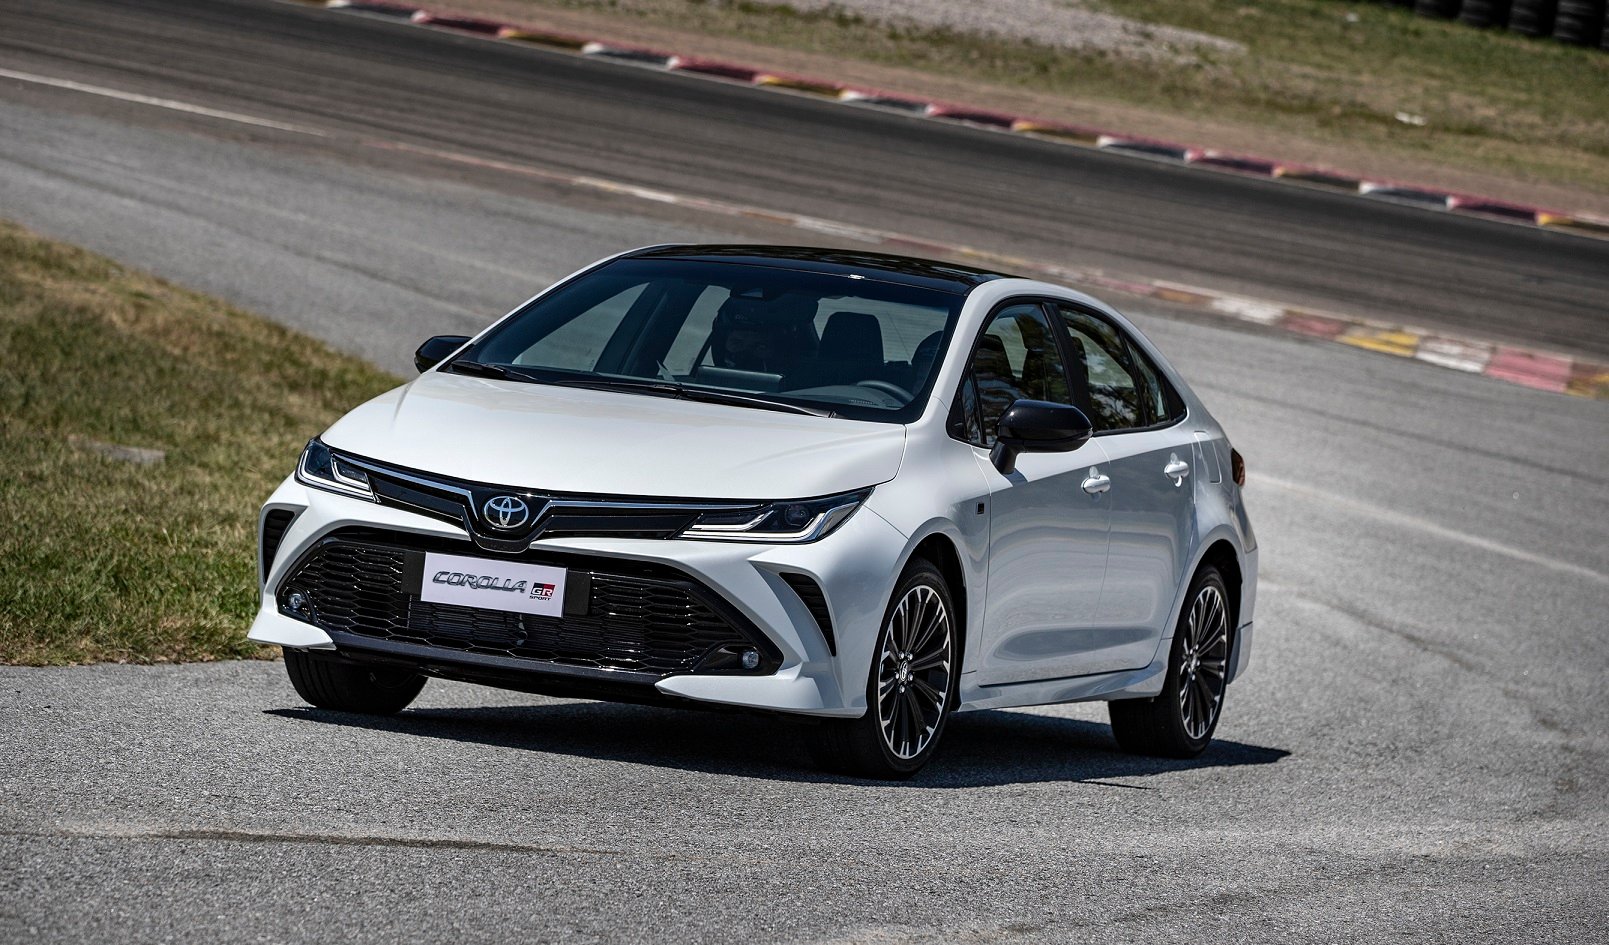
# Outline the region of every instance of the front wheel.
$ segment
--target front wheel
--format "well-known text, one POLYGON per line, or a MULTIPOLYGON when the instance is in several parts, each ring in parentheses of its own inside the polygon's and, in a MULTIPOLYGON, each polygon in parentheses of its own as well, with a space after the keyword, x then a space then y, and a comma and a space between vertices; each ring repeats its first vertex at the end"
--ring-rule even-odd
POLYGON ((283 655, 287 672, 296 691, 305 701, 319 708, 374 715, 390 715, 399 712, 412 702, 425 684, 425 676, 405 670, 370 667, 286 648, 283 655))
POLYGON ((809 731, 811 755, 822 768, 847 774, 882 779, 903 779, 911 776, 931 759, 956 700, 960 628, 955 625, 955 612, 946 580, 934 565, 919 558, 908 567, 888 606, 867 685, 868 712, 859 719, 823 721, 809 731))
POLYGON ((1151 699, 1114 700, 1108 704, 1113 733, 1122 749, 1130 753, 1178 758, 1194 758, 1207 748, 1218 722, 1227 685, 1227 670, 1230 639, 1230 614, 1225 583, 1217 569, 1208 565, 1197 574, 1175 630, 1165 682, 1161 694, 1151 699))

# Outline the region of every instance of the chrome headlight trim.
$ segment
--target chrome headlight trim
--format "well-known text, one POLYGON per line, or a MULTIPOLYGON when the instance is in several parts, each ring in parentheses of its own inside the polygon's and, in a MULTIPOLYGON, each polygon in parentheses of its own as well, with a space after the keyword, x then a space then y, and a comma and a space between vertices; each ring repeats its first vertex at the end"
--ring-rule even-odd
POLYGON ((842 526, 867 499, 873 490, 869 489, 812 499, 778 501, 738 513, 714 512, 703 514, 691 525, 682 531, 678 537, 698 540, 785 544, 797 544, 817 541, 842 526))
POLYGON ((315 437, 308 442, 297 464, 295 475, 297 482, 310 487, 371 502, 378 501, 371 488, 366 473, 349 463, 345 463, 330 450, 322 441, 315 437))

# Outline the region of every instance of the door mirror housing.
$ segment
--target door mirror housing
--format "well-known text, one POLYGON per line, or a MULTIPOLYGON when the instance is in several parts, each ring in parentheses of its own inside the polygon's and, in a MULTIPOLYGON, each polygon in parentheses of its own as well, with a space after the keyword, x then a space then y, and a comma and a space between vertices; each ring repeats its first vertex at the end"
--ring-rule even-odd
POLYGON ((1020 399, 1007 408, 998 423, 996 443, 991 453, 991 462, 1003 474, 1014 472, 1017 455, 1022 452, 1069 452, 1079 449, 1091 438, 1093 431, 1092 423, 1079 408, 1070 405, 1020 399))
POLYGON ((421 373, 433 367, 460 348, 470 340, 470 336, 440 335, 429 339, 419 346, 414 355, 414 363, 417 369, 421 373))

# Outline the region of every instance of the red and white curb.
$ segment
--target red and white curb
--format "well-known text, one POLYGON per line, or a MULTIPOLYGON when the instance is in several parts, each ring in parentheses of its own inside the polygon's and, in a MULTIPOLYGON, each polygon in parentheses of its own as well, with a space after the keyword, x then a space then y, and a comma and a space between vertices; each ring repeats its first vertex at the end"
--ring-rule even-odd
MULTIPOLYGON (((878 246, 892 251, 964 258, 995 267, 1188 307, 1246 323, 1546 391, 1594 399, 1609 399, 1609 365, 1560 354, 1482 341, 1171 282, 1056 265, 829 220, 635 186, 599 178, 563 174, 514 163, 388 141, 368 140, 367 144, 715 214, 761 221, 878 246)), ((290 0, 299 3, 397 19, 417 24, 643 65, 832 98, 842 102, 889 108, 935 119, 950 120, 1221 170, 1353 190, 1362 195, 1609 238, 1609 220, 1539 210, 1470 196, 1353 177, 1326 170, 1175 145, 1164 142, 1012 116, 739 65, 603 41, 542 29, 370 0, 290 0)))

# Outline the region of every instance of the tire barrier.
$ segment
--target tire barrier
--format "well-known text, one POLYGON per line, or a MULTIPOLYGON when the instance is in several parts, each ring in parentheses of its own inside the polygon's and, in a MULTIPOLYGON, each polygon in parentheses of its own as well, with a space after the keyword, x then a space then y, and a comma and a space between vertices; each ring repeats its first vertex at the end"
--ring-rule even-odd
POLYGON ((1417 15, 1437 19, 1455 19, 1462 24, 1475 27, 1505 27, 1524 36, 1550 38, 1568 44, 1609 50, 1609 15, 1606 11, 1609 0, 1379 0, 1385 5, 1410 6, 1417 15))

